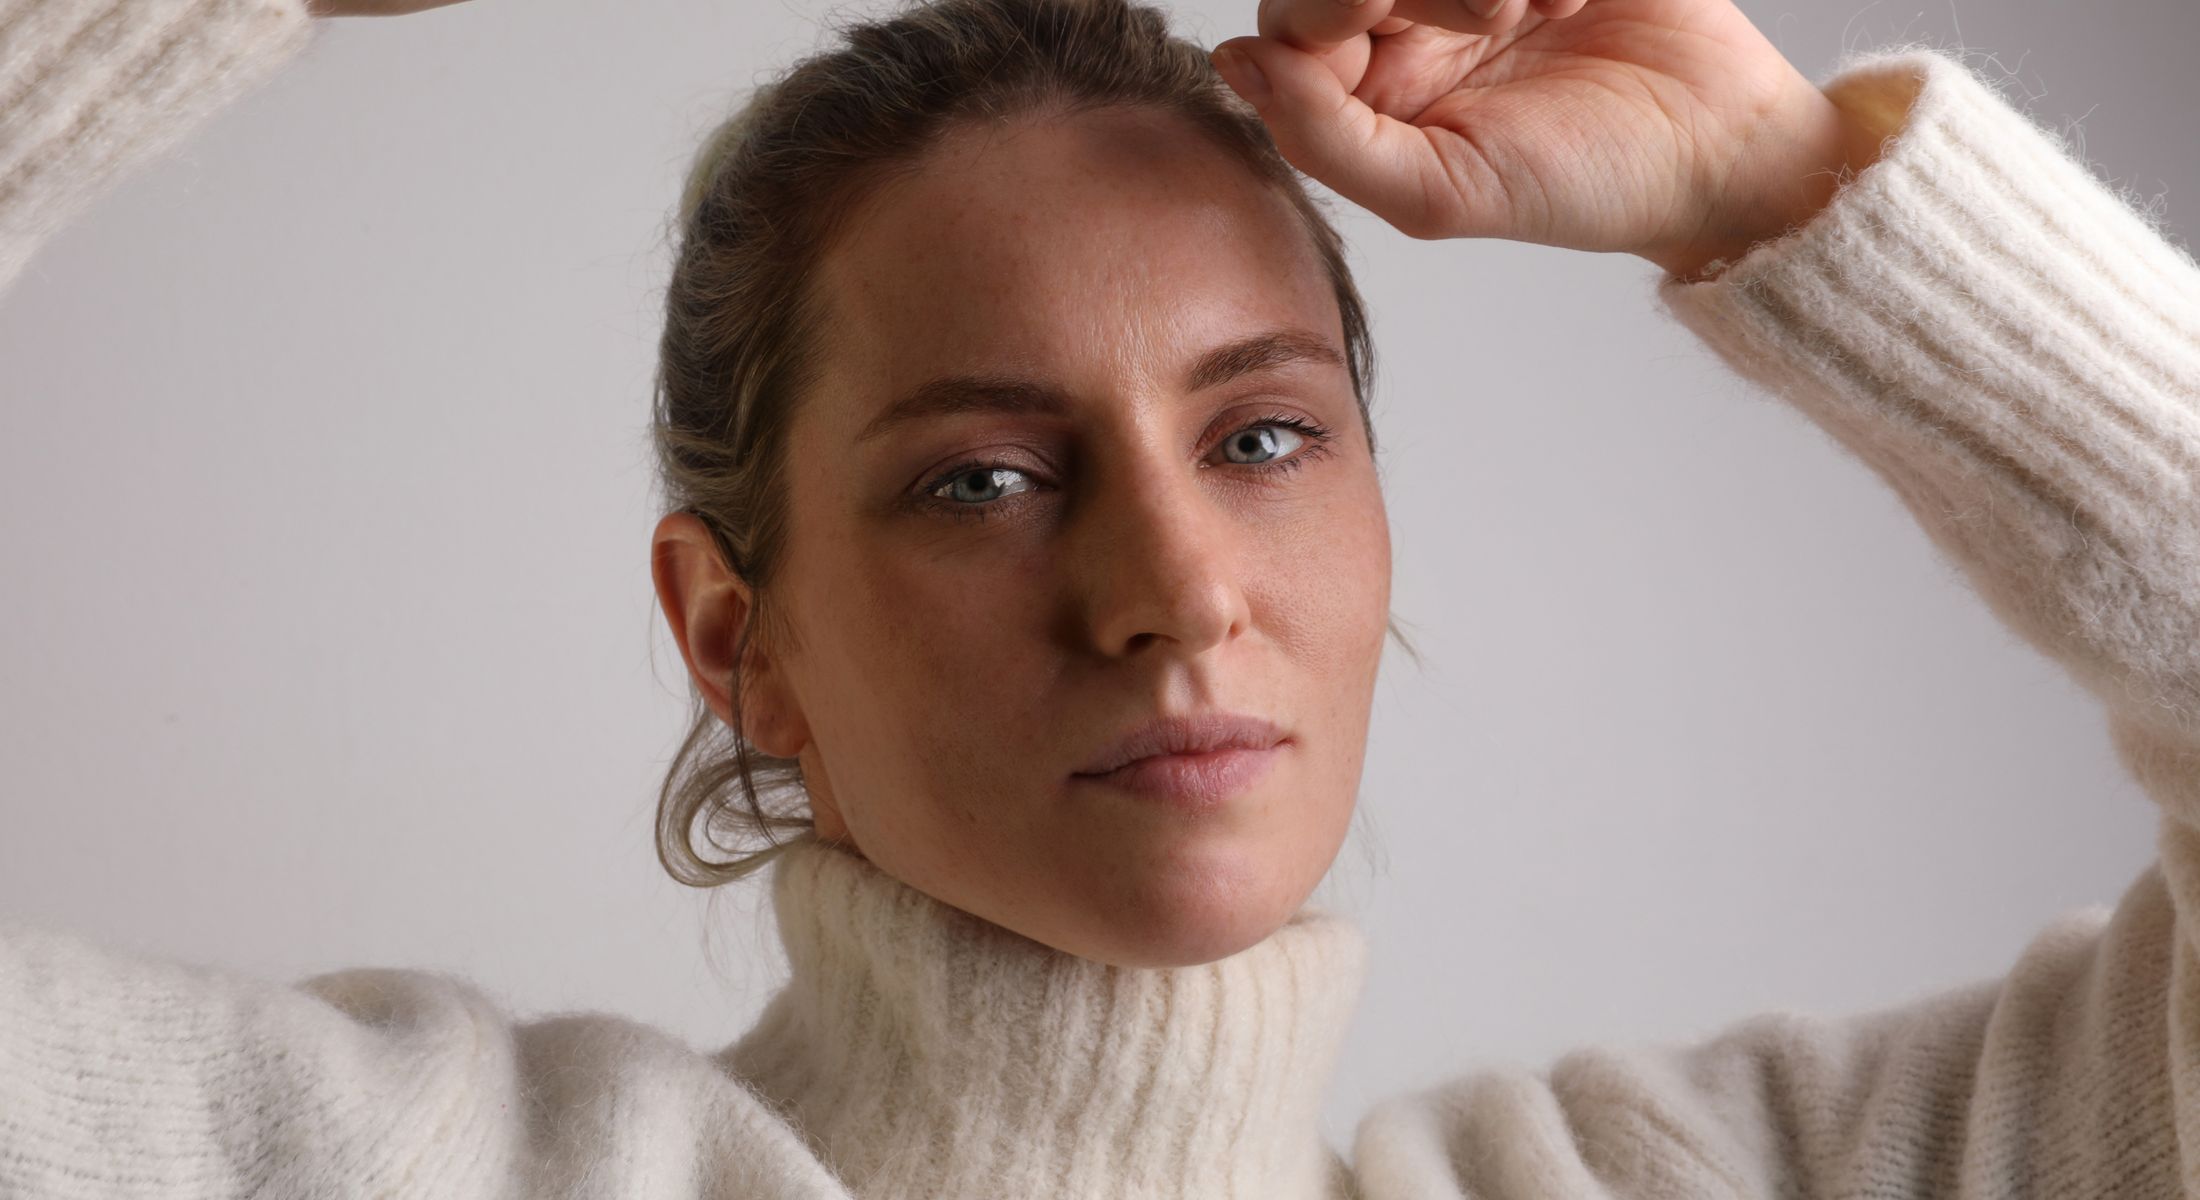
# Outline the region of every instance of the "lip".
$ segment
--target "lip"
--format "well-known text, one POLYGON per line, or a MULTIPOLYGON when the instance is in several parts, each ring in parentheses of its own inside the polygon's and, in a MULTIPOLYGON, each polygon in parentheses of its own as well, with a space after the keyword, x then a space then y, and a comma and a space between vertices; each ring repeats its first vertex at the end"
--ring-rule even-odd
POLYGON ((1152 798, 1198 807, 1211 806, 1250 787, 1269 771, 1288 740, 1273 722, 1242 714, 1216 712, 1163 717, 1138 724, 1108 744, 1071 777, 1076 780, 1110 786, 1152 798))
POLYGON ((1132 793, 1138 797, 1196 811, 1213 808, 1250 787, 1266 775, 1282 752, 1281 744, 1262 749, 1235 748, 1195 754, 1168 754, 1148 756, 1103 773, 1073 775, 1072 782, 1101 785, 1132 793))

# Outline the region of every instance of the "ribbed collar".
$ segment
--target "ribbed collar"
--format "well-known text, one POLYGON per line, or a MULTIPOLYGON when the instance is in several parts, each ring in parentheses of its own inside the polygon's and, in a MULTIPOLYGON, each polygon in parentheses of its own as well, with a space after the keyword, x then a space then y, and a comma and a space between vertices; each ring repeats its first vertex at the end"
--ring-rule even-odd
POLYGON ((1318 1130, 1321 1102, 1366 972, 1365 942, 1355 924, 1310 906, 1261 943, 1223 960, 1192 967, 1130 970, 1066 954, 939 902, 843 849, 804 840, 772 864, 772 896, 792 975, 752 1029, 726 1051, 726 1064, 791 1118, 856 1197, 872 1198, 1083 1197, 1310 1200, 1343 1194, 1342 1163, 1318 1130))

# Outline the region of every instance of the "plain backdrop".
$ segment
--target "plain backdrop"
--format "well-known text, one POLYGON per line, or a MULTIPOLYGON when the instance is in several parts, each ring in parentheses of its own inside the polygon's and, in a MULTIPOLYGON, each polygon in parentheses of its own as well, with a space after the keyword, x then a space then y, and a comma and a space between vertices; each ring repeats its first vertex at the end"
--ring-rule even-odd
MULTIPOLYGON (((651 847, 656 788, 683 726, 686 681, 646 577, 653 497, 645 428, 671 205, 696 139, 753 84, 818 45, 828 19, 880 10, 738 0, 485 0, 413 18, 330 23, 283 73, 87 211, 0 301, 0 908, 73 928, 115 945, 285 980, 350 965, 414 966, 466 974, 522 1015, 609 1009, 716 1048, 747 1027, 782 971, 760 880, 713 903, 663 876, 651 847)), ((1372 969, 1326 1116, 1340 1145, 1373 1099, 1487 1064, 1538 1064, 1575 1043, 1693 1039, 1764 1008, 1862 1012, 2005 971, 2034 931, 2063 911, 2112 902, 2151 860, 2155 810, 2111 756, 2100 706, 1990 615, 1881 481, 1782 403, 1741 383, 1652 301, 1656 269, 1637 259, 1491 241, 1416 242, 1340 205, 1381 351, 1377 417, 1396 546, 1395 604, 1427 658, 1389 657, 1375 706, 1360 825, 1316 900, 1354 914, 1372 941, 1372 969)), ((2200 110, 2200 9, 2185 1, 1745 4, 1749 16, 1814 81, 1847 49, 1912 39, 1961 48, 2041 125, 2072 134, 2098 172, 2154 207, 2189 245, 2200 189, 2190 113, 2200 110)), ((1207 44, 1252 29, 1253 0, 1176 5, 1181 30, 1207 44)))

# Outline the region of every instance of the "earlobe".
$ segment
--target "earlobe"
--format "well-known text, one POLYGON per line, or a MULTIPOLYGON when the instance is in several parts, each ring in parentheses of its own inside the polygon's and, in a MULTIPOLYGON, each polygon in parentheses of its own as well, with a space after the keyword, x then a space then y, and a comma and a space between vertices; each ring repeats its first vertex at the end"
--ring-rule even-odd
POLYGON ((699 691, 720 720, 743 731, 748 741, 764 754, 793 758, 807 740, 807 730, 771 659, 758 644, 741 654, 739 642, 754 603, 751 588, 728 568, 707 526, 694 513, 676 512, 661 518, 653 535, 651 551, 652 578, 661 609, 699 691), (741 701, 747 725, 735 725, 732 714, 735 668, 743 670, 741 701))
POLYGON ((763 754, 781 758, 796 758, 810 744, 809 731, 799 705, 777 660, 759 643, 750 647, 744 664, 746 672, 743 682, 742 706, 745 711, 745 723, 741 729, 747 741, 763 754))
POLYGON ((742 702, 746 718, 742 731, 748 742, 763 754, 781 758, 797 758, 810 742, 806 721, 776 661, 756 646, 749 651, 742 702))

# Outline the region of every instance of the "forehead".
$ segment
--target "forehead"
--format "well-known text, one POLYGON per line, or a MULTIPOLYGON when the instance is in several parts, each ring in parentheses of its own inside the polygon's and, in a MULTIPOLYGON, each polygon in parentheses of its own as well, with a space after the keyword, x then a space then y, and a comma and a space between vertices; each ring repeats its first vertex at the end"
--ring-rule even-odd
POLYGON ((895 177, 865 198, 821 262, 818 281, 825 312, 821 369, 839 419, 858 420, 890 392, 945 373, 981 369, 1038 372, 1075 388, 1109 389, 1172 382, 1187 362, 1211 346, 1253 332, 1290 325, 1336 338, 1339 320, 1331 285, 1290 202, 1178 117, 1144 110, 1113 109, 957 128, 908 174, 895 177))

